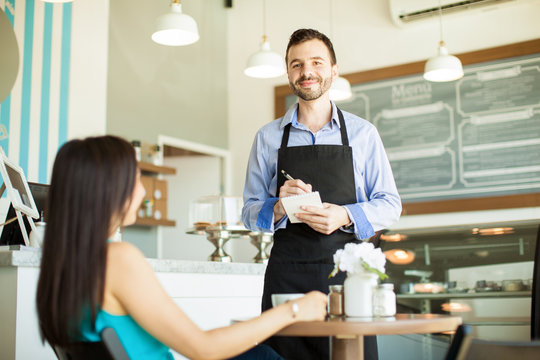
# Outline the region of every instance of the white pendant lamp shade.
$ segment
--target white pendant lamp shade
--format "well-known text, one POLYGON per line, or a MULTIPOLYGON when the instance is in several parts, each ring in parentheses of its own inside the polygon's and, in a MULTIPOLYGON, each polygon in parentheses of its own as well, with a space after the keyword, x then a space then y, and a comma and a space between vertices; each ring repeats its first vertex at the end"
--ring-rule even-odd
POLYGON ((464 74, 461 62, 458 58, 449 54, 442 40, 439 47, 438 55, 429 59, 425 64, 424 77, 426 80, 434 82, 442 82, 453 81, 461 78, 464 74))
POLYGON ((64 3, 73 2, 73 0, 42 0, 43 2, 52 3, 64 3))
POLYGON ((339 101, 348 99, 352 97, 352 93, 351 86, 348 80, 342 77, 338 77, 334 79, 334 80, 329 91, 330 100, 339 101))
POLYGON ((249 57, 246 67, 244 71, 245 75, 256 78, 271 78, 283 75, 286 71, 283 58, 278 53, 271 51, 269 43, 264 35, 260 50, 249 57))
POLYGON ((182 13, 182 5, 176 0, 172 0, 170 12, 157 18, 155 27, 155 31, 152 35, 152 40, 159 44, 170 46, 179 46, 188 45, 197 42, 199 39, 199 34, 197 24, 191 16, 182 13))

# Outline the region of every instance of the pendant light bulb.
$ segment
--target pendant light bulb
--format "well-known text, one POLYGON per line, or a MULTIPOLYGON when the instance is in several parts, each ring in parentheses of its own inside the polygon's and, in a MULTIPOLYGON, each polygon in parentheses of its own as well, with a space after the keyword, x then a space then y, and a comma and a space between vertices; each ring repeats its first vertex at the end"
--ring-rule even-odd
POLYGON ((445 82, 457 80, 463 77, 464 73, 461 61, 456 57, 449 54, 444 42, 441 40, 438 51, 438 55, 429 59, 428 60, 425 65, 424 75, 424 79, 434 82, 445 82))
POLYGON ((437 56, 431 58, 426 62, 423 76, 425 80, 435 82, 447 82, 459 79, 464 76, 463 68, 461 62, 457 57, 450 55, 443 40, 442 6, 441 4, 441 0, 439 0, 439 16, 440 40, 438 52, 437 56))
POLYGON ((271 78, 283 75, 286 71, 283 58, 278 53, 271 51, 270 45, 266 36, 264 36, 259 51, 251 55, 248 59, 244 74, 254 78, 271 78))
POLYGON ((352 97, 352 92, 350 82, 346 79, 338 75, 333 81, 329 93, 330 100, 336 101, 340 101, 348 99, 352 97))
POLYGON ((157 18, 155 26, 155 31, 152 35, 152 40, 158 44, 170 46, 179 46, 188 45, 197 42, 199 39, 199 34, 196 21, 190 16, 182 13, 182 6, 179 0, 172 0, 170 7, 170 12, 163 15, 157 18))
MULTIPOLYGON (((329 96, 330 100, 335 101, 340 101, 348 99, 352 97, 352 92, 350 82, 346 79, 340 76, 334 78, 329 91, 329 96)), ((332 0, 329 0, 329 17, 330 33, 330 37, 333 38, 333 4, 332 0)))

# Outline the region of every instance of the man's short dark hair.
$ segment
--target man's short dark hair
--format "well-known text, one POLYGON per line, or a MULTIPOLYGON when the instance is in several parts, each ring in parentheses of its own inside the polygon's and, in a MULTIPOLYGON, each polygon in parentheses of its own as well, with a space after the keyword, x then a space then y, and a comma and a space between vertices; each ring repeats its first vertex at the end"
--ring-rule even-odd
POLYGON ((289 42, 287 46, 285 59, 288 67, 288 52, 291 47, 302 43, 308 41, 315 39, 322 41, 326 46, 329 52, 330 56, 331 64, 333 65, 337 64, 336 57, 332 43, 328 37, 322 33, 316 30, 312 29, 297 29, 290 37, 289 42))

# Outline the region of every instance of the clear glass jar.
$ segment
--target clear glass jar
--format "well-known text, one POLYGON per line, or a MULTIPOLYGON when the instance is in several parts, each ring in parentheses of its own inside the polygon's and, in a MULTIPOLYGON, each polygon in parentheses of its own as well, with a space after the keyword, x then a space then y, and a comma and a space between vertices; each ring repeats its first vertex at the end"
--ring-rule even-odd
POLYGON ((394 316, 396 313, 396 296, 393 290, 395 286, 391 283, 384 283, 379 285, 374 289, 373 294, 373 315, 380 317, 394 316))
POLYGON ((142 143, 138 140, 133 140, 131 143, 134 148, 136 156, 137 161, 139 161, 139 163, 142 159, 141 144, 142 143))
POLYGON ((161 148, 159 145, 155 145, 153 146, 152 159, 152 163, 159 166, 162 165, 161 148))
POLYGON ((344 315, 344 296, 343 285, 329 285, 329 290, 328 313, 331 317, 336 317, 344 315))

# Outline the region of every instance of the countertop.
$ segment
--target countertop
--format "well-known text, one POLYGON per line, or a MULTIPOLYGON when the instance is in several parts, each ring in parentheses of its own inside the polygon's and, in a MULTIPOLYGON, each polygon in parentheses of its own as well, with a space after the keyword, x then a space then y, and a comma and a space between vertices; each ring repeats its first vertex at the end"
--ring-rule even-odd
MULTIPOLYGON (((157 272, 180 273, 195 273, 218 274, 258 275, 263 275, 265 271, 266 265, 253 263, 227 263, 204 261, 195 261, 168 259, 147 259, 152 268, 157 272)), ((26 248, 22 250, 8 250, 0 251, 0 267, 39 267, 41 258, 41 249, 31 248, 26 248)))

